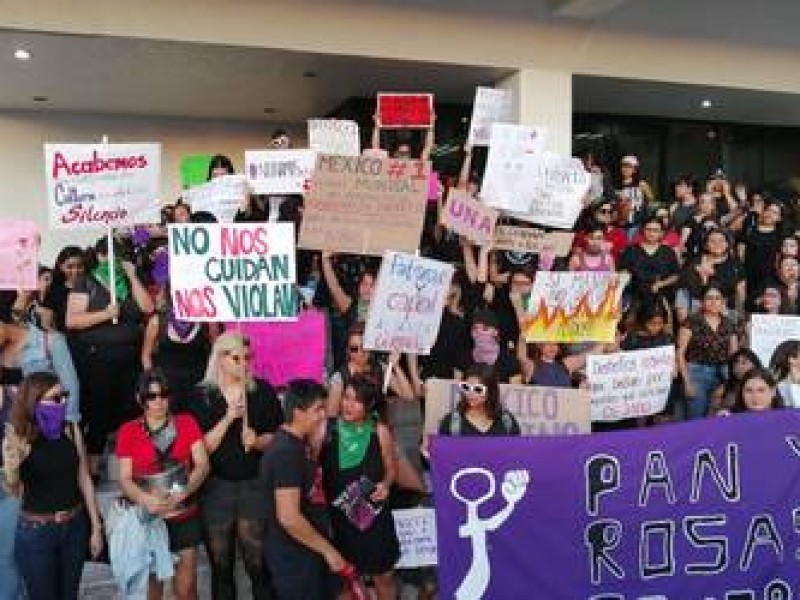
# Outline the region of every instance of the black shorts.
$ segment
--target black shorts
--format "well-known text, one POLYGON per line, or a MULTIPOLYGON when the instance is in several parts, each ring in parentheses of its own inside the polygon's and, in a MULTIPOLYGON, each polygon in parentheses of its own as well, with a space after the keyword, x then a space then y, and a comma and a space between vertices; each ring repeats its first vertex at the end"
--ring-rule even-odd
POLYGON ((199 546, 203 540, 203 533, 201 520, 199 515, 195 515, 187 519, 177 520, 165 520, 167 528, 169 541, 170 551, 174 553, 187 549, 199 546))
POLYGON ((237 520, 263 520, 266 501, 266 493, 263 485, 259 478, 237 481, 229 481, 214 477, 210 477, 203 486, 200 497, 203 519, 207 527, 212 528, 216 526, 226 525, 237 520))

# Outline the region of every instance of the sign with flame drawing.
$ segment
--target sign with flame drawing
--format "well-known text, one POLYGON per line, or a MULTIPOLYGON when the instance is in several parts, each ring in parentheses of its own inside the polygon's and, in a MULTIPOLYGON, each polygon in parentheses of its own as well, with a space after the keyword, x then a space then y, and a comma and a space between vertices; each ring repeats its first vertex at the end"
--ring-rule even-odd
POLYGON ((526 339, 530 342, 614 342, 617 323, 621 315, 621 296, 629 278, 627 274, 588 272, 549 272, 539 271, 536 276, 530 298, 526 303, 527 309, 524 325, 526 339))

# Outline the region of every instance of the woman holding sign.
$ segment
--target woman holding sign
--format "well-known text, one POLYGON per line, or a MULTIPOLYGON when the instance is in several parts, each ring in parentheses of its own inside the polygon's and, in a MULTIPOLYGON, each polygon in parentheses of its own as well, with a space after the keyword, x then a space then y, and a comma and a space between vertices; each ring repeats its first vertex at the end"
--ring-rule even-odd
POLYGON ((152 312, 153 304, 149 294, 137 276, 134 265, 126 261, 109 262, 108 240, 104 236, 95 245, 96 262, 86 275, 76 280, 68 296, 66 324, 69 331, 75 364, 79 377, 87 447, 93 476, 98 477, 99 459, 105 447, 107 435, 115 431, 123 421, 136 415, 139 411, 133 400, 138 371, 142 316, 152 312))
POLYGON ((234 572, 237 544, 243 558, 245 569, 251 581, 252 597, 261 600, 272 598, 269 576, 263 565, 264 526, 263 521, 264 491, 259 482, 259 466, 262 454, 272 441, 273 435, 283 421, 283 413, 275 392, 267 382, 253 379, 249 367, 251 351, 245 338, 237 332, 226 332, 217 338, 212 349, 204 381, 197 391, 191 409, 203 432, 210 457, 211 473, 203 489, 201 500, 202 515, 207 533, 207 547, 212 569, 212 587, 214 600, 234 600, 237 596, 234 572))

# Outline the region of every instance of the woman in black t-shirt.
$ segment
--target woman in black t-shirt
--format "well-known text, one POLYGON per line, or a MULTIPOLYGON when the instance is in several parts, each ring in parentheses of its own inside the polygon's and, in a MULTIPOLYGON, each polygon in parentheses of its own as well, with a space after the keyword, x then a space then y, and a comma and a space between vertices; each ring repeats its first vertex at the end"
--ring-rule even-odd
POLYGON ((97 264, 83 277, 75 281, 68 298, 66 325, 81 389, 81 406, 92 473, 96 476, 100 456, 103 452, 108 434, 116 431, 123 422, 137 416, 139 411, 134 400, 139 361, 143 316, 153 311, 152 301, 131 263, 117 260, 113 266, 109 264, 107 238, 101 238, 95 246, 97 264), (112 302, 111 285, 113 268, 116 303, 112 302))
POLYGON ((76 246, 66 246, 58 254, 53 271, 53 281, 44 297, 41 308, 43 315, 43 323, 59 331, 66 332, 66 316, 69 293, 75 283, 84 275, 85 269, 84 254, 82 249, 76 246))
POLYGON ((499 387, 492 368, 488 365, 476 363, 467 369, 464 380, 458 384, 462 397, 455 410, 447 414, 441 421, 438 433, 443 435, 492 436, 517 435, 521 433, 519 425, 511 413, 504 409, 500 400, 499 387))
POLYGON ((102 527, 82 437, 78 428, 66 422, 66 393, 56 376, 50 373, 38 372, 28 376, 23 380, 12 408, 11 425, 3 439, 3 462, 7 483, 13 492, 22 494, 22 506, 15 539, 15 553, 18 566, 30 598, 77 598, 83 565, 88 550, 94 558, 100 555, 103 544, 102 527))
POLYGON ((263 547, 264 541, 263 518, 264 491, 259 483, 259 463, 263 452, 267 449, 283 420, 283 413, 277 396, 267 381, 253 379, 249 369, 250 349, 242 335, 227 331, 215 341, 204 380, 193 399, 191 411, 202 429, 210 458, 211 471, 200 498, 202 515, 207 532, 207 547, 212 569, 213 596, 218 600, 233 600, 237 597, 234 574, 237 541, 243 558, 245 569, 250 578, 253 598, 263 600, 271 597, 269 576, 263 566, 263 547))

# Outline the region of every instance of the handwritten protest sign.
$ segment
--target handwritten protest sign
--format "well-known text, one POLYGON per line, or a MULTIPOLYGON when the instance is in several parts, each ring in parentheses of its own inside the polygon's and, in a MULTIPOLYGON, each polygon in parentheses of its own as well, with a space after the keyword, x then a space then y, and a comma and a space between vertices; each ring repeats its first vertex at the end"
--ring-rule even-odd
POLYGON ((223 222, 231 222, 238 210, 249 193, 249 186, 245 176, 233 174, 215 178, 208 182, 188 189, 183 194, 184 199, 191 207, 193 212, 204 211, 210 212, 223 222))
POLYGON ((374 294, 370 304, 364 338, 364 348, 371 350, 406 352, 427 355, 435 342, 441 321, 445 301, 454 269, 449 264, 408 254, 389 251, 383 257, 374 294))
POLYGON ((565 229, 572 229, 584 205, 583 201, 587 194, 591 185, 591 174, 585 170, 583 163, 577 158, 560 156, 547 150, 534 156, 531 160, 531 170, 522 176, 529 187, 530 205, 523 211, 515 210, 511 213, 514 217, 547 226, 565 229))
POLYGON ((668 399, 675 368, 675 346, 670 346, 602 355, 588 355, 587 360, 587 375, 591 393, 592 413, 592 420, 606 422, 652 415, 663 411, 668 399))
POLYGON ((617 323, 621 315, 621 296, 629 278, 627 274, 592 272, 552 272, 538 271, 536 275, 528 305, 529 311, 524 317, 524 329, 527 342, 612 342, 615 338, 617 323))
POLYGON ((313 309, 300 312, 296 322, 254 322, 229 324, 227 328, 240 332, 249 339, 253 355, 251 366, 254 374, 265 379, 275 386, 283 386, 293 379, 306 378, 322 383, 324 369, 326 345, 326 324, 325 315, 320 311, 313 309))
POLYGON ((291 321, 297 319, 298 299, 294 284, 296 275, 293 223, 258 223, 218 224, 178 224, 169 226, 169 263, 172 304, 179 319, 189 321, 291 321))
POLYGON ((569 255, 573 243, 574 233, 568 232, 546 232, 542 230, 508 225, 496 225, 493 247, 497 249, 540 254, 549 252, 558 257, 563 257, 569 255))
POLYGON ((299 246, 305 248, 381 256, 385 250, 416 251, 419 244, 427 198, 430 165, 421 161, 409 161, 371 157, 343 157, 328 155, 319 155, 310 191, 306 194, 299 246))
POLYGON ((442 224, 456 233, 465 237, 474 243, 482 246, 489 245, 494 238, 496 222, 498 217, 498 211, 486 206, 462 190, 450 190, 446 204, 442 210, 442 224))
POLYGON ((247 178, 254 193, 268 195, 291 194, 302 194, 312 173, 316 158, 316 153, 312 150, 255 150, 245 152, 245 168, 247 178))
POLYGON ((401 509, 392 511, 397 536, 400 543, 400 558, 395 567, 402 569, 416 568, 437 565, 437 551, 435 513, 434 508, 413 508, 411 509, 401 509))
POLYGON ((506 90, 483 87, 478 87, 476 91, 467 143, 473 146, 485 146, 490 143, 491 127, 493 123, 512 122, 513 96, 510 90, 506 90))
POLYGON ((775 367, 775 358, 780 358, 782 351, 776 352, 784 342, 795 342, 800 341, 800 316, 783 315, 751 314, 750 346, 764 366, 775 367))
POLYGON ((46 190, 51 228, 101 228, 156 223, 160 221, 159 193, 161 148, 160 144, 45 144, 46 190))
POLYGON ((327 154, 347 156, 359 156, 361 152, 360 145, 359 128, 356 122, 347 120, 327 119, 309 119, 308 124, 309 147, 316 152, 327 154))
POLYGON ((0 223, 0 290, 36 290, 38 286, 38 258, 39 246, 37 225, 33 221, 19 220, 8 220, 2 219, 0 223))
POLYGON ((379 93, 377 99, 379 120, 381 128, 427 128, 432 124, 433 108, 433 94, 383 93, 379 93))
POLYGON ((480 196, 483 201, 488 205, 501 210, 527 213, 534 199, 531 183, 535 176, 534 171, 536 167, 535 157, 543 152, 547 129, 501 123, 492 123, 490 146, 480 196))
MULTIPOLYGON (((589 433, 591 428, 589 393, 584 390, 523 385, 501 384, 499 388, 501 402, 506 409, 513 414, 520 426, 522 435, 563 435, 589 433)), ((426 434, 436 434, 441 421, 446 414, 456 409, 461 397, 457 382, 450 380, 432 378, 425 381, 426 398, 424 430, 426 434)))
POLYGON ((796 550, 800 541, 797 500, 800 496, 798 441, 800 410, 744 414, 631 431, 568 437, 435 436, 432 441, 431 467, 437 526, 439 598, 480 600, 505 599, 686 600, 690 599, 751 600, 797 598, 800 588, 796 550))

